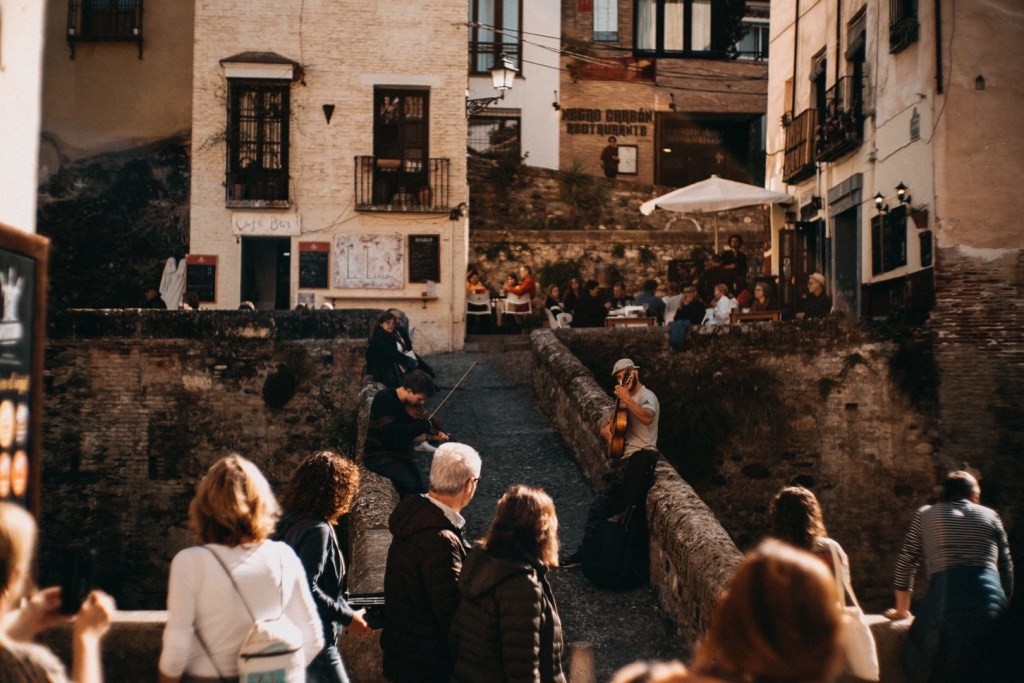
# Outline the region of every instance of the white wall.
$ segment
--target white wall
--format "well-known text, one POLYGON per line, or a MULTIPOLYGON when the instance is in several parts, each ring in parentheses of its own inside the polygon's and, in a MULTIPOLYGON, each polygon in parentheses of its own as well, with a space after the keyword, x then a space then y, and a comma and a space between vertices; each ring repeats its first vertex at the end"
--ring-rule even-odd
MULTIPOLYGON (((505 94, 505 98, 494 106, 504 109, 519 109, 521 113, 521 151, 528 155, 525 164, 557 170, 559 161, 559 114, 552 106, 559 84, 561 17, 559 3, 548 0, 523 0, 523 56, 521 72, 512 89, 505 94)), ((470 98, 490 97, 496 95, 489 76, 474 76, 469 79, 470 98)))
POLYGON ((0 0, 0 189, 0 222, 29 231, 35 231, 39 134, 44 3, 39 0, 0 0))

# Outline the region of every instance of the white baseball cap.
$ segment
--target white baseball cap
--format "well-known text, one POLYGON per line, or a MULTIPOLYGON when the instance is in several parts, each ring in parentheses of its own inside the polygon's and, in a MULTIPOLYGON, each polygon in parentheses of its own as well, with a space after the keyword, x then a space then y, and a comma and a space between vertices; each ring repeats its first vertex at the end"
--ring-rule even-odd
POLYGON ((612 376, 616 375, 621 371, 629 369, 636 368, 636 366, 632 360, 627 358, 622 358, 614 364, 612 372, 612 376))

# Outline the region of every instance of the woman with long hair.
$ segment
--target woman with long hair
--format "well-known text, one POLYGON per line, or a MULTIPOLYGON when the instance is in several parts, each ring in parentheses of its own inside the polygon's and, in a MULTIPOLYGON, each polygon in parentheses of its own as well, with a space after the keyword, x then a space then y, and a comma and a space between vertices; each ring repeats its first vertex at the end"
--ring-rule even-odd
POLYGON ((835 549, 840 559, 845 578, 849 579, 849 559, 840 544, 828 536, 820 504, 814 493, 808 489, 798 486, 782 488, 772 500, 769 510, 772 522, 772 537, 784 541, 816 556, 828 566, 834 568, 832 548, 835 549))
MULTIPOLYGON (((45 681, 64 683, 69 680, 63 665, 46 647, 30 642, 38 632, 71 618, 60 613, 61 589, 54 586, 31 594, 31 567, 37 534, 36 522, 26 510, 12 503, 0 502, 0 625, 0 681, 45 681), (14 608, 24 597, 29 597, 20 609, 14 608)), ((78 683, 103 683, 100 648, 100 640, 109 628, 114 605, 112 598, 99 591, 91 591, 74 618, 72 630, 72 679, 78 683)))
POLYGON ((458 683, 526 682, 564 683, 566 679, 562 669, 563 640, 557 607, 546 575, 548 568, 558 564, 558 522, 553 501, 543 490, 515 484, 499 499, 495 515, 486 536, 466 557, 459 579, 460 602, 454 620, 450 637, 455 666, 452 680, 458 683))
POLYGON ((743 681, 753 683, 818 683, 833 680, 843 665, 842 630, 843 616, 839 606, 834 580, 825 566, 814 557, 790 545, 774 540, 766 540, 745 557, 712 616, 710 628, 695 655, 692 669, 698 681, 743 681))
POLYGON ((343 628, 356 635, 365 635, 370 631, 364 619, 365 610, 354 610, 344 598, 345 561, 334 528, 340 517, 348 512, 359 487, 359 469, 355 464, 334 452, 326 450, 316 453, 304 460, 296 470, 282 501, 285 512, 278 525, 278 537, 290 545, 303 564, 311 592, 321 620, 325 646, 309 666, 307 672, 310 683, 349 683, 337 644, 343 628))
POLYGON ((159 663, 160 683, 171 683, 238 678, 237 659, 243 642, 255 621, 286 617, 302 633, 302 654, 307 666, 324 646, 323 634, 301 562, 286 544, 269 540, 280 510, 268 483, 254 463, 236 454, 215 461, 203 478, 189 508, 189 527, 202 545, 181 550, 171 562, 167 603, 167 618, 159 663))
POLYGON ((576 276, 572 276, 569 280, 565 295, 563 301, 563 310, 567 313, 573 313, 576 304, 580 299, 582 292, 582 284, 580 278, 576 276))
POLYGON ((416 368, 416 360, 403 353, 400 347, 399 338, 396 333, 397 319, 391 311, 384 311, 377 318, 370 334, 366 355, 366 374, 371 375, 374 380, 390 388, 401 387, 403 372, 416 368))

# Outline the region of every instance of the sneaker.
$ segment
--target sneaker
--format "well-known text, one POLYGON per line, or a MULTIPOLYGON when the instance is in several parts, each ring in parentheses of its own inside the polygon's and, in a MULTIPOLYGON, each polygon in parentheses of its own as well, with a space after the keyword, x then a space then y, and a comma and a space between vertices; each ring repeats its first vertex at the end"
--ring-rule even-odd
POLYGON ((413 448, 414 451, 429 453, 434 453, 438 448, 432 445, 428 442, 424 441, 413 448))
POLYGON ((564 560, 560 560, 559 567, 563 569, 571 569, 580 567, 582 564, 582 555, 580 550, 576 550, 564 560))

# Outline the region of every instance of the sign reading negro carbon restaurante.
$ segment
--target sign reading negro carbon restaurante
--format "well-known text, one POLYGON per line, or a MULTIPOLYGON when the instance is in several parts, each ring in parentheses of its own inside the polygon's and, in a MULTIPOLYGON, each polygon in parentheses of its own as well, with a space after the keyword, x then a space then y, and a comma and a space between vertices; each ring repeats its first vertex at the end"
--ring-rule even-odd
POLYGON ((654 121, 654 111, 643 109, 608 109, 584 108, 567 108, 562 110, 562 116, 566 123, 566 132, 573 135, 634 136, 644 137, 648 135, 648 124, 654 121))

